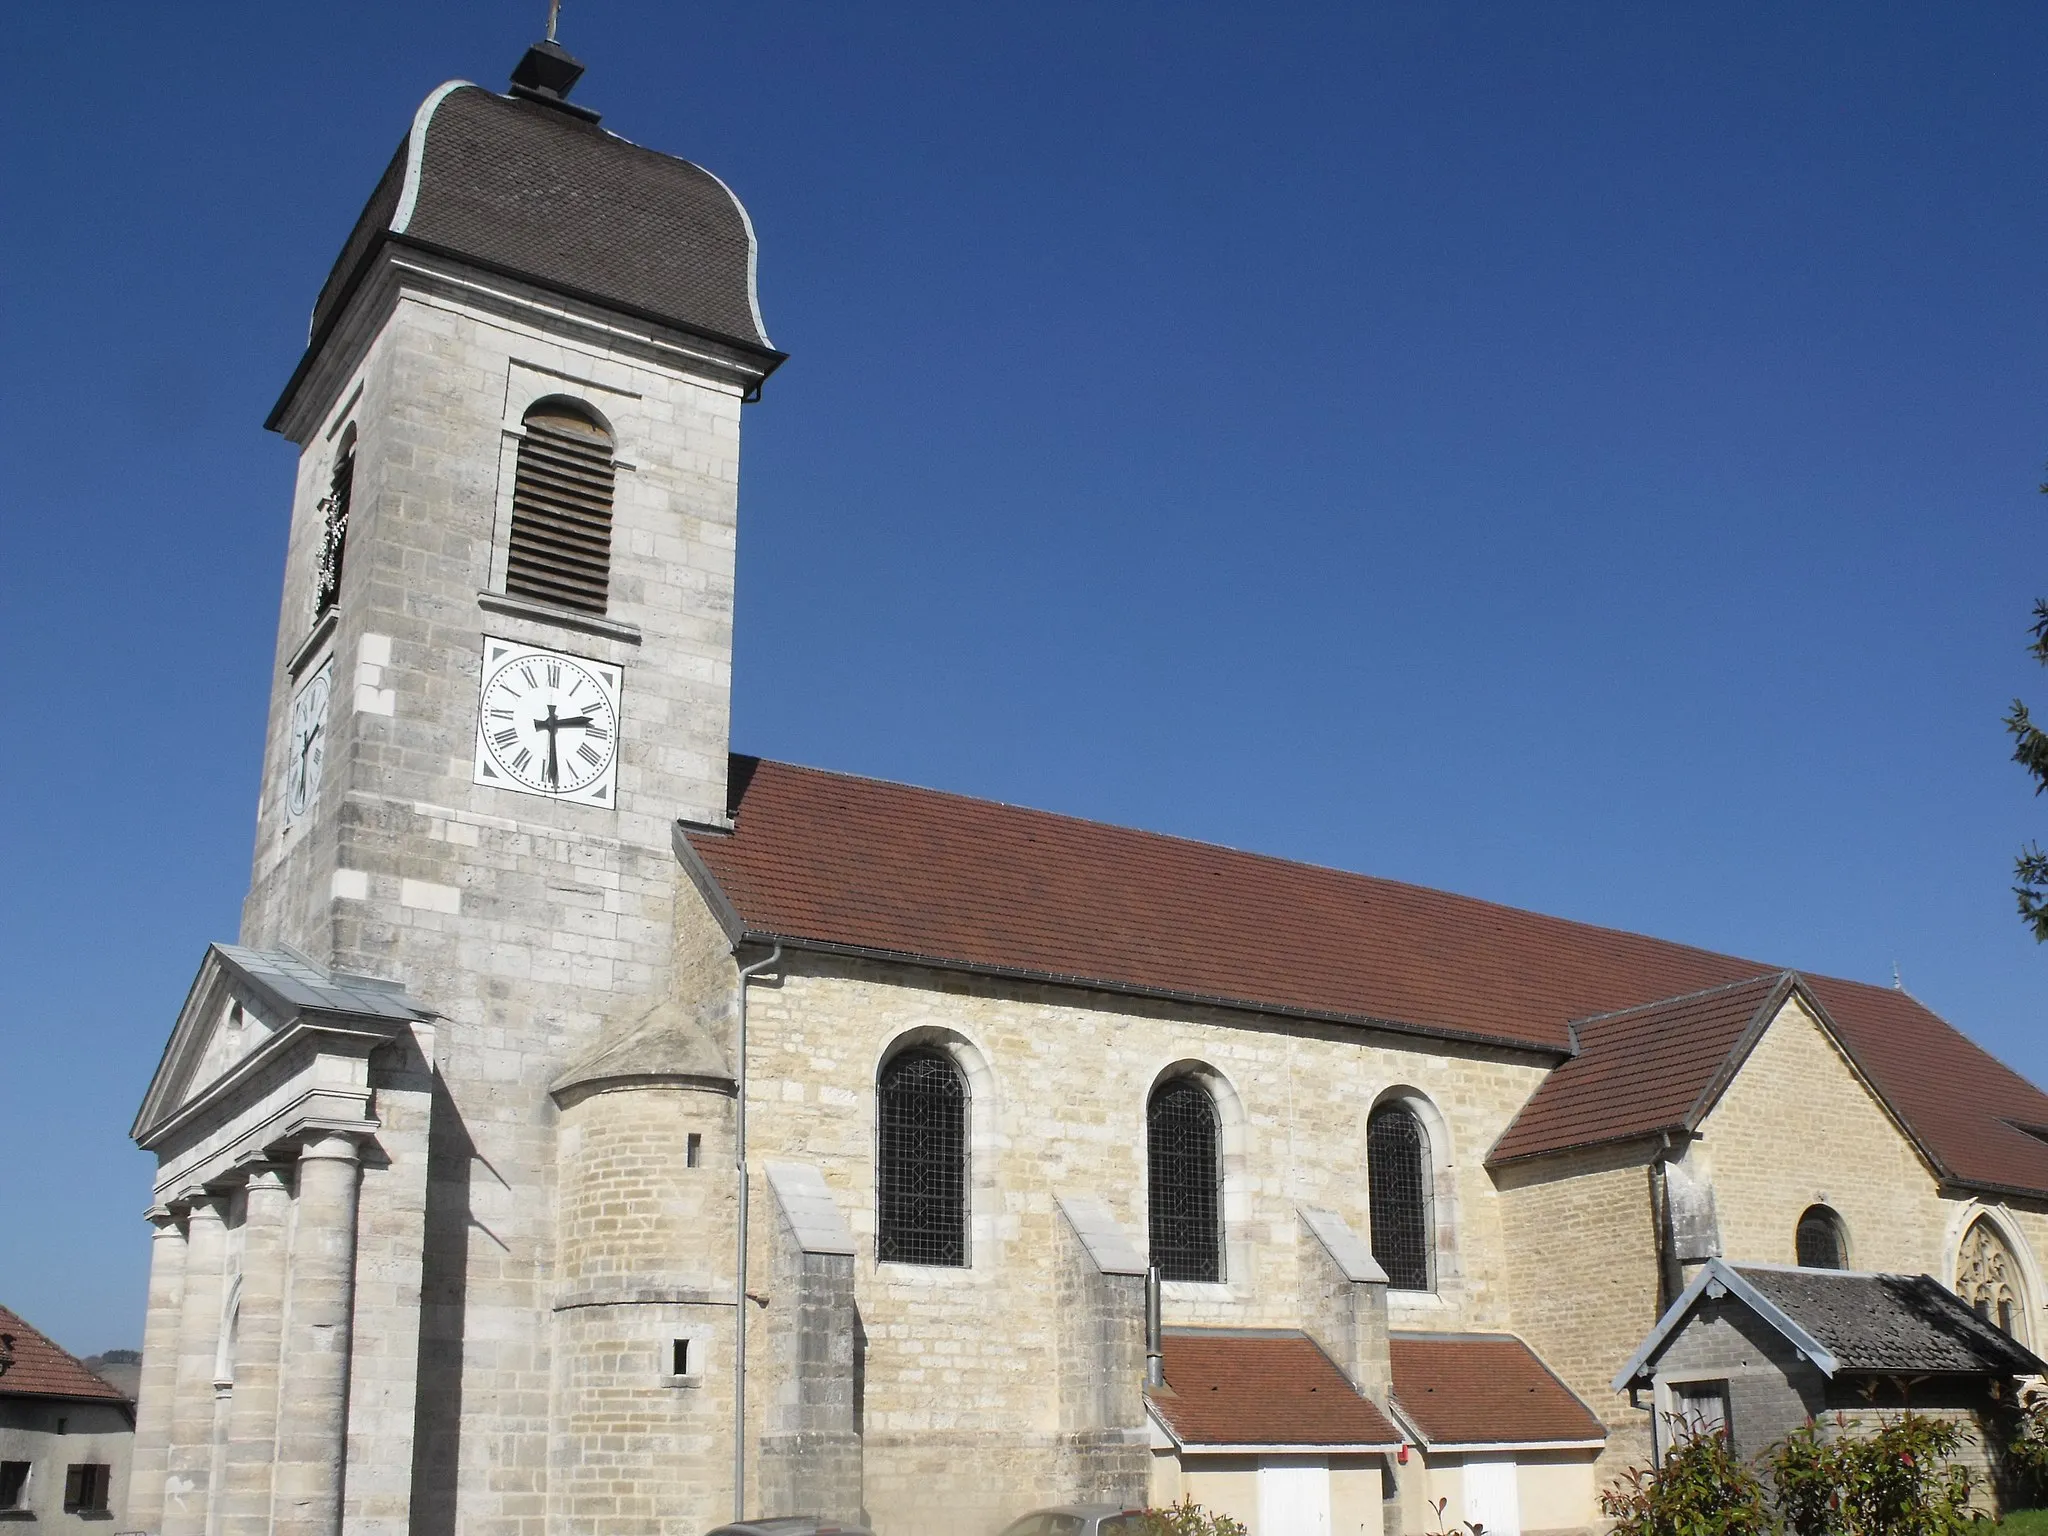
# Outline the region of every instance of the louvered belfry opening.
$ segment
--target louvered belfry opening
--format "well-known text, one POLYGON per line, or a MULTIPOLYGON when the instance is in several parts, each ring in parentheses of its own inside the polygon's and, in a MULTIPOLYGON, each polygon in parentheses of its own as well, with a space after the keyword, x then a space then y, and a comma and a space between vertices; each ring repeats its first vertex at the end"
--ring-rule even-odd
POLYGON ((1178 1078, 1156 1089, 1147 1107, 1148 1231, 1151 1262, 1166 1280, 1212 1282, 1221 1281, 1220 1176, 1217 1117, 1213 1101, 1202 1084, 1191 1078, 1178 1078))
POLYGON ((596 616, 607 612, 614 481, 613 442, 609 433, 573 401, 554 399, 538 402, 524 417, 525 436, 518 451, 505 590, 509 593, 596 616))
POLYGON ((343 440, 330 475, 329 493, 319 504, 323 519, 317 574, 315 606, 316 615, 324 613, 338 602, 344 554, 352 501, 353 476, 356 449, 354 429, 351 425, 343 440))
POLYGON ((1432 1248, 1428 1145, 1418 1117, 1406 1105, 1389 1104, 1374 1111, 1368 1121, 1367 1150, 1372 1254, 1395 1290, 1429 1290, 1432 1248))
POLYGON ((966 1090, 958 1069, 948 1057, 935 1050, 910 1050, 891 1058, 881 1072, 878 1099, 878 1260, 959 1268, 966 1264, 966 1090))

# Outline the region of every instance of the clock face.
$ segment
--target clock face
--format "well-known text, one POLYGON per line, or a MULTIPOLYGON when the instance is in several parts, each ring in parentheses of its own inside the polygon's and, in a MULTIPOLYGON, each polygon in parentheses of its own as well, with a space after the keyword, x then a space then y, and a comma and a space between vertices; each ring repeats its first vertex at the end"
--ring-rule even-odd
POLYGON ((482 667, 475 783, 604 806, 614 803, 621 671, 608 664, 487 638, 482 667))
POLYGON ((286 813, 288 822, 301 818, 316 801, 324 761, 327 711, 331 690, 333 663, 331 656, 300 690, 292 702, 286 771, 286 813))

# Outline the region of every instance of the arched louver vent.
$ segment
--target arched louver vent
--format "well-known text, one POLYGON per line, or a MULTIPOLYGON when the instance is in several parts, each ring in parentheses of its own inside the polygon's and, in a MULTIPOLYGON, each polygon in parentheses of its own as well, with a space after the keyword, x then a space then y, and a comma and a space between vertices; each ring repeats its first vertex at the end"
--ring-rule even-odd
POLYGON ((323 614, 338 601, 345 545, 352 500, 353 474, 355 459, 355 431, 352 425, 344 437, 331 472, 329 493, 318 506, 324 516, 317 571, 315 615, 323 614))
POLYGON ((611 435, 571 401, 545 400, 531 408, 524 417, 525 435, 518 452, 505 591, 579 612, 602 615, 607 611, 614 475, 611 435))

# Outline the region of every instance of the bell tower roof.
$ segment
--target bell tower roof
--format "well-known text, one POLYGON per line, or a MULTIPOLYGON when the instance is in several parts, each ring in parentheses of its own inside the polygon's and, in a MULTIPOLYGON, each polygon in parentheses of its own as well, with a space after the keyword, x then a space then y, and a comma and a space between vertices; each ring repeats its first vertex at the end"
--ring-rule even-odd
POLYGON ((463 81, 450 81, 428 95, 348 238, 314 305, 308 347, 267 423, 275 429, 352 296, 388 244, 413 246, 738 347, 774 367, 785 358, 769 344, 755 292, 755 236, 746 209, 718 177, 694 164, 632 143, 598 126, 596 113, 565 99, 582 67, 553 44, 529 49, 506 96, 463 81))

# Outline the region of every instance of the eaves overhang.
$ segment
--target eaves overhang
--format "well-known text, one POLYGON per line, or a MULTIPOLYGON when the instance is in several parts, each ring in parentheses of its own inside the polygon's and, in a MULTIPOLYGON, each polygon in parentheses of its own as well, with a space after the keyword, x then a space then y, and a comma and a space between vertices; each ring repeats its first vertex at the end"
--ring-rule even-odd
POLYGON ((1680 1328, 1701 1300, 1733 1294, 1827 1376, 1833 1378, 1841 1368, 1837 1356, 1722 1258, 1711 1258, 1681 1292, 1610 1384, 1616 1394, 1647 1384, 1647 1374, 1670 1337, 1680 1328))

